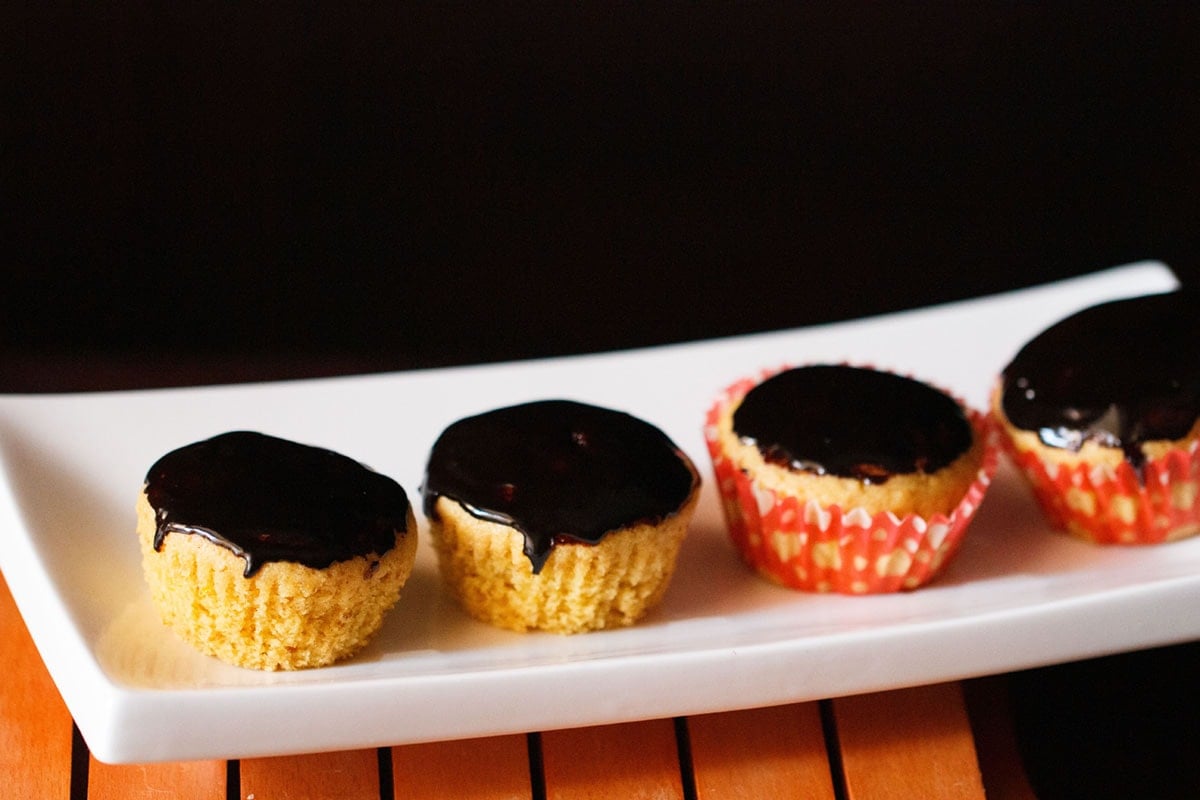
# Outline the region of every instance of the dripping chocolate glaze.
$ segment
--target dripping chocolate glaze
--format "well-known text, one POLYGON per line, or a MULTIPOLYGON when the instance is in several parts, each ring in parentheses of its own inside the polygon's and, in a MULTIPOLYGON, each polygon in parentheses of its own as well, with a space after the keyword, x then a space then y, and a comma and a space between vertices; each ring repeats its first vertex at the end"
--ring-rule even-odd
POLYGON ((767 461, 793 470, 858 479, 868 483, 882 483, 895 474, 936 472, 966 452, 973 444, 973 430, 960 404, 941 392, 913 379, 869 369, 837 365, 816 365, 783 371, 762 382, 747 393, 733 415, 733 431, 743 443, 756 447, 767 461))
POLYGON ((658 523, 680 509, 700 481, 691 463, 665 434, 652 425, 628 414, 565 400, 546 400, 496 410, 457 421, 443 432, 431 450, 422 490, 425 514, 436 519, 436 502, 442 495, 459 503, 467 512, 479 518, 510 526, 524 534, 523 551, 538 574, 557 541, 597 544, 608 532, 642 522, 658 523))
POLYGON ((395 481, 335 452, 256 433, 240 431, 224 434, 171 451, 156 462, 147 473, 145 492, 158 520, 153 548, 160 550, 165 536, 173 533, 200 535, 230 550, 245 561, 244 575, 251 576, 267 561, 289 561, 320 569, 357 556, 382 555, 394 546, 397 534, 406 531, 409 505, 405 492, 395 481))
POLYGON ((1140 476, 1145 462, 1143 446, 1148 441, 1181 439, 1189 433, 1200 414, 1200 296, 1189 290, 1109 302, 1085 309, 1055 324, 1026 344, 1002 373, 1002 405, 1005 416, 1016 428, 1036 432, 1045 445, 1077 452, 1088 440, 1105 447, 1120 448, 1140 476))

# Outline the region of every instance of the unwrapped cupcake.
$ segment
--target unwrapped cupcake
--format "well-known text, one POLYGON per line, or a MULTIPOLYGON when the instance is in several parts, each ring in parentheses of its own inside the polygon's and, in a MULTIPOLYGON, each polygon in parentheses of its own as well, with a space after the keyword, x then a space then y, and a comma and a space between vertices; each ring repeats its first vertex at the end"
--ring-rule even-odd
POLYGON ((396 602, 415 562, 418 535, 413 512, 404 490, 395 481, 339 453, 249 431, 234 431, 176 449, 153 463, 138 499, 137 524, 146 581, 163 621, 194 648, 238 666, 266 670, 292 670, 327 665, 352 655, 368 642, 396 602))
POLYGON ((1200 533, 1200 457, 1197 452, 1200 441, 1200 319, 1196 294, 1182 291, 1113 301, 1087 308, 1046 329, 1023 347, 1003 371, 992 396, 992 410, 1004 433, 1009 453, 1025 475, 1051 524, 1077 537, 1103 544, 1152 544, 1200 533))
POLYGON ((996 454, 988 421, 945 393, 920 381, 883 371, 839 364, 801 366, 738 381, 723 392, 708 413, 705 433, 731 538, 744 560, 767 579, 805 591, 868 594, 918 588, 933 578, 955 553, 994 473, 996 454))
POLYGON ((658 603, 666 592, 699 495, 700 479, 690 459, 658 428, 627 413, 567 400, 548 400, 501 408, 459 420, 445 429, 432 447, 423 486, 424 507, 445 585, 466 611, 478 619, 510 630, 573 633, 633 624, 658 603))

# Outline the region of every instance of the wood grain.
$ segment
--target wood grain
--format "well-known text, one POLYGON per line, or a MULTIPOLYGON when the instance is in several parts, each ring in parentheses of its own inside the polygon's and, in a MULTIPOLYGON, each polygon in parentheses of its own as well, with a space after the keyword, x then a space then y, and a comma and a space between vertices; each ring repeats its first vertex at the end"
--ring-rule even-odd
POLYGON ((832 800, 835 796, 822 728, 818 703, 799 704, 694 716, 687 720, 697 800, 755 800, 759 798, 821 800, 832 800))
POLYGON ((653 798, 657 800, 682 800, 683 790, 673 721, 668 719, 547 732, 542 737, 543 762, 547 800, 596 800, 653 798))
POLYGON ((961 687, 957 682, 835 699, 833 705, 847 796, 851 800, 883 800, 921 797, 925 800, 984 800, 984 788, 961 687))
POLYGON ((372 749, 242 760, 240 764, 240 797, 261 800, 326 800, 333 797, 342 800, 378 800, 380 793, 377 750, 372 749))
POLYGON ((3 644, 5 678, 0 683, 0 777, 3 781, 3 795, 10 797, 35 798, 68 798, 70 791, 72 739, 72 720, 38 653, 13 600, 5 580, 0 575, 0 640, 3 644))
POLYGON ((88 800, 161 800, 166 797, 175 800, 224 800, 226 793, 226 761, 176 762, 157 764, 115 765, 104 764, 92 758, 89 766, 88 800))
POLYGON ((393 781, 397 800, 443 800, 450 797, 459 800, 527 800, 532 794, 527 743, 525 735, 511 735, 465 740, 416 744, 392 748, 393 781))

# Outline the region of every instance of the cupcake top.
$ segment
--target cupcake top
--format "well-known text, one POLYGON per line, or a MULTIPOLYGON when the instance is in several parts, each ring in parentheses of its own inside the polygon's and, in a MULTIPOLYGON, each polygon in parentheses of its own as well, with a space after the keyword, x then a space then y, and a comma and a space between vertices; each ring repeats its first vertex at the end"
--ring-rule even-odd
POLYGON ((815 365, 784 370, 750 389, 736 409, 732 421, 733 433, 747 446, 756 447, 766 462, 794 471, 856 479, 872 485, 885 482, 894 475, 936 472, 972 449, 975 434, 963 408, 951 397, 919 381, 877 370, 839 365, 815 365))
POLYGON ((409 504, 403 488, 397 482, 335 452, 252 432, 230 432, 171 451, 158 460, 147 472, 145 494, 157 518, 154 548, 159 550, 167 533, 197 534, 229 550, 245 561, 245 576, 250 577, 267 561, 289 561, 320 569, 340 561, 371 554, 382 555, 395 546, 397 534, 407 531, 409 504))
POLYGON ((523 551, 538 573, 558 540, 596 544, 609 532, 640 523, 656 523, 679 511, 699 483, 698 474, 689 460, 660 429, 629 414, 566 400, 547 400, 498 409, 455 422, 442 433, 432 448, 422 489, 426 515, 435 519, 437 499, 444 496, 457 502, 472 516, 512 527, 524 535, 523 551))
POLYGON ((1035 433, 1045 446, 1078 452, 1088 442, 1120 450, 1138 471, 1145 464, 1145 446, 1148 442, 1180 440, 1188 436, 1200 417, 1200 327, 1196 294, 1182 291, 1103 303, 1083 310, 1055 324, 1026 344, 1001 374, 1001 404, 1004 415, 1012 426, 1035 433))

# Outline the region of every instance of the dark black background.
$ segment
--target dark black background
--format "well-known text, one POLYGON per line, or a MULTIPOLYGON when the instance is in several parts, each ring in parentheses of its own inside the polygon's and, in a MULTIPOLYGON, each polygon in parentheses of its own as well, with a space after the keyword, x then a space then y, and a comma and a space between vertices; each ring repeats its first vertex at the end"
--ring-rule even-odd
POLYGON ((0 26, 4 287, 0 320, 0 390, 186 382, 188 365, 206 365, 205 379, 239 379, 411 367, 601 350, 806 324, 976 295, 1148 258, 1165 259, 1189 282, 1195 275, 1194 197, 1200 182, 1200 11, 1190 5, 879 4, 748 6, 602 4, 408 7, 402 10, 116 3, 99 9, 33 5, 5 10, 0 26))

